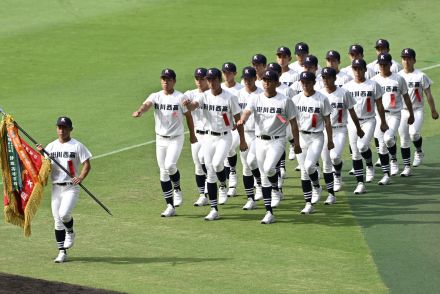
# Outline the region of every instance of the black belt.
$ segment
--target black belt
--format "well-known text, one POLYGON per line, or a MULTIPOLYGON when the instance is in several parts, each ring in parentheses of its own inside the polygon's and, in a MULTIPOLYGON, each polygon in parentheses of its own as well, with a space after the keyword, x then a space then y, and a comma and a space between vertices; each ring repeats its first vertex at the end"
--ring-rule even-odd
POLYGON ((331 127, 335 129, 340 128, 344 128, 347 126, 343 125, 339 125, 341 126, 333 126, 331 127))
POLYGON ((207 135, 208 133, 214 136, 220 136, 228 134, 228 131, 224 132, 220 132, 206 131, 207 135))
POLYGON ((372 119, 375 117, 371 117, 367 118, 358 118, 359 121, 363 121, 372 119))
POLYGON ((384 110, 384 112, 389 113, 390 113, 390 110, 384 110))
POLYGON ((197 134, 203 134, 201 135, 207 134, 207 131, 197 130, 196 131, 197 134))
POLYGON ((271 140, 281 138, 281 136, 274 136, 263 135, 259 136, 256 136, 259 138, 263 140, 271 140))
POLYGON ((62 186, 73 185, 71 182, 65 182, 61 183, 53 183, 56 185, 62 186))

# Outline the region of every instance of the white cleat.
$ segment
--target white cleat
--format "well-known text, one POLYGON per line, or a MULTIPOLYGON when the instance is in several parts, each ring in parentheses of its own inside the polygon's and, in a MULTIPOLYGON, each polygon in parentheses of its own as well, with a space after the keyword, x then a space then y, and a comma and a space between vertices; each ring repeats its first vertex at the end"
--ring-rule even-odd
POLYGON ((380 181, 377 183, 380 185, 389 185, 391 180, 389 176, 387 175, 389 174, 384 174, 384 175, 380 181))
POLYGON ((208 199, 204 194, 200 194, 199 198, 198 199, 194 204, 194 206, 198 207, 203 206, 209 205, 208 204, 208 199))
POLYGON ((354 168, 352 168, 352 169, 348 171, 349 176, 350 175, 354 175, 354 168))
POLYGON ((296 154, 295 154, 293 146, 289 146, 289 154, 288 156, 289 160, 294 160, 296 158, 296 154))
POLYGON ((75 238, 75 234, 74 232, 70 233, 66 231, 65 239, 63 247, 66 249, 73 247, 75 238))
POLYGON ((363 182, 359 182, 357 185, 356 189, 354 190, 354 194, 358 195, 366 193, 366 191, 365 186, 363 182))
POLYGON ((248 198, 248 201, 246 203, 242 208, 244 210, 251 210, 255 209, 257 205, 256 206, 256 202, 251 198, 248 198))
POLYGON ((329 194, 324 204, 327 205, 331 205, 335 203, 336 203, 336 197, 334 195, 330 194, 329 194))
POLYGON ((424 153, 422 152, 417 152, 417 150, 414 154, 413 167, 417 167, 417 166, 421 165, 424 157, 424 153))
POLYGON ((335 174, 334 179, 334 191, 337 192, 341 190, 342 186, 342 180, 340 176, 336 176, 335 174))
POLYGON ((399 166, 397 160, 391 160, 390 165, 390 172, 391 176, 396 176, 398 174, 399 170, 399 166))
POLYGON ((55 263, 62 263, 67 261, 67 254, 63 251, 65 250, 61 250, 58 255, 54 260, 55 263))
POLYGON ((309 214, 313 213, 314 209, 312 204, 310 202, 306 202, 306 204, 304 208, 302 209, 300 213, 303 214, 309 214))
POLYGON ((176 215, 175 209, 171 204, 167 204, 167 208, 161 213, 161 217, 171 217, 176 215))
POLYGON ((377 167, 381 167, 381 163, 380 158, 379 158, 374 165, 377 167))
POLYGON ((267 211, 264 217, 261 221, 261 224, 270 224, 275 222, 275 218, 273 214, 269 211, 267 211))
POLYGON ((410 166, 405 166, 404 169, 400 175, 402 177, 408 177, 412 175, 411 169, 410 166))
POLYGON ((284 179, 282 177, 278 177, 278 182, 277 186, 278 184, 278 189, 282 189, 284 183, 284 179))
POLYGON ((236 187, 237 185, 237 176, 236 172, 230 172, 229 177, 229 187, 236 187))
POLYGON ((317 187, 313 186, 312 189, 312 198, 311 203, 313 204, 317 204, 315 203, 319 202, 321 195, 322 191, 322 187, 321 186, 317 187))
POLYGON ((255 188, 255 198, 254 196, 255 201, 257 201, 263 199, 262 187, 261 185, 257 185, 255 188))
POLYGON ((227 194, 228 197, 235 197, 237 194, 236 188, 234 187, 229 187, 227 194))
POLYGON ((274 207, 278 207, 279 204, 283 197, 283 196, 282 192, 276 190, 272 190, 271 197, 271 207, 276 208, 274 207))
POLYGON ((221 205, 225 204, 227 202, 228 198, 227 192, 225 187, 220 187, 219 190, 219 199, 218 203, 221 205))
POLYGON ((204 218, 205 220, 210 221, 216 220, 219 219, 219 215, 217 210, 214 208, 212 208, 208 215, 204 218))
POLYGON ((369 183, 373 181, 374 179, 375 174, 375 170, 373 166, 367 166, 366 169, 366 182, 369 183))
POLYGON ((281 167, 280 170, 280 175, 282 179, 286 179, 287 177, 287 173, 285 168, 283 167, 281 167))
POLYGON ((174 190, 173 194, 173 198, 174 206, 177 207, 181 206, 183 201, 183 194, 181 190, 174 190))
POLYGON ((301 171, 301 169, 300 165, 298 165, 295 167, 295 171, 301 171))

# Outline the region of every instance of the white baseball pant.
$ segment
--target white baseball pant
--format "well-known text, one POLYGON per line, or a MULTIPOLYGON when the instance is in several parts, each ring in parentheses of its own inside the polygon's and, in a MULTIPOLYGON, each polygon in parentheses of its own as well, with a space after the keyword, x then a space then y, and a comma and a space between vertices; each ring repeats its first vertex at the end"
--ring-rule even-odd
POLYGON ((252 176, 252 172, 251 171, 257 168, 258 164, 256 156, 256 152, 255 147, 256 137, 254 132, 245 132, 245 137, 248 148, 246 151, 240 153, 241 162, 243 167, 243 175, 246 176, 252 176))
POLYGON ((418 141, 421 136, 421 130, 423 125, 424 117, 424 109, 420 107, 421 108, 414 109, 414 123, 410 126, 407 121, 409 117, 409 111, 405 109, 402 109, 401 114, 401 119, 399 129, 398 129, 400 137, 400 143, 402 148, 410 148, 411 144, 411 141, 418 141))
POLYGON ((324 143, 324 132, 309 133, 300 132, 300 146, 302 150, 301 154, 297 154, 297 158, 301 168, 301 180, 310 180, 309 175, 314 173, 317 169, 316 164, 322 151, 324 143))
POLYGON ((260 171, 261 175, 262 187, 271 187, 271 183, 268 179, 276 174, 276 166, 281 157, 281 156, 285 149, 285 137, 281 137, 281 138, 269 140, 263 140, 260 138, 255 139, 255 148, 258 167, 260 171))
POLYGON ((328 140, 326 131, 324 129, 324 143, 323 148, 321 154, 321 158, 323 162, 322 168, 324 173, 331 173, 333 170, 333 165, 341 164, 342 160, 342 153, 344 149, 346 143, 347 133, 347 126, 342 126, 340 127, 333 127, 333 136, 334 148, 329 151, 327 145, 328 147, 328 140))
POLYGON ((177 162, 180 156, 183 147, 184 135, 175 136, 168 138, 158 135, 156 135, 156 153, 157 161, 160 171, 160 180, 164 182, 169 181, 170 179, 169 175, 174 175, 177 171, 177 162))
POLYGON ((79 198, 80 189, 78 185, 70 185, 62 186, 53 184, 52 188, 51 207, 52 213, 54 220, 55 230, 65 230, 65 227, 63 223, 69 222, 72 218, 72 212, 79 198))
POLYGON ((358 160, 362 159, 361 153, 367 151, 370 146, 370 143, 373 137, 376 125, 376 119, 377 118, 373 117, 368 119, 359 119, 360 125, 364 132, 364 136, 362 138, 358 137, 356 127, 350 119, 347 126, 350 146, 352 150, 352 160, 358 160))
POLYGON ((224 167, 224 160, 226 159, 232 143, 232 136, 229 130, 226 135, 215 136, 213 135, 205 135, 204 146, 203 145, 204 159, 205 163, 208 174, 207 175, 207 183, 216 183, 217 179, 216 173, 222 171, 224 167))
POLYGON ((196 133, 197 142, 192 144, 191 145, 191 149, 193 162, 195 167, 195 174, 198 175, 203 175, 205 174, 202 167, 203 162, 203 154, 201 154, 201 150, 203 145, 204 136, 206 135, 196 133))
POLYGON ((389 128, 387 131, 383 132, 380 129, 380 124, 376 124, 374 136, 379 140, 379 154, 388 154, 388 150, 387 147, 393 147, 396 143, 396 136, 400 124, 401 116, 401 112, 385 112, 385 118, 389 128))

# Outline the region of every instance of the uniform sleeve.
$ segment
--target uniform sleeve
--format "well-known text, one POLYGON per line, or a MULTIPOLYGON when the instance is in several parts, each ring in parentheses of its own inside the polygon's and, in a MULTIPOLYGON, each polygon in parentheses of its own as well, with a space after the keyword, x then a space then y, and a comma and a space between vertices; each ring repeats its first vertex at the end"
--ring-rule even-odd
POLYGON ((88 159, 90 159, 92 156, 91 152, 81 143, 78 142, 78 151, 80 162, 83 163, 88 159))
POLYGON ((375 100, 379 98, 383 95, 383 91, 380 85, 375 81, 373 81, 374 85, 374 94, 373 92, 374 98, 375 100))
POLYGON ((356 104, 357 103, 355 99, 351 94, 351 93, 347 91, 343 91, 345 92, 344 97, 344 102, 348 110, 353 109, 353 108, 356 104))
POLYGON ((153 93, 151 94, 150 94, 146 100, 145 100, 143 104, 146 104, 148 102, 152 102, 154 105, 157 101, 157 93, 153 93))
POLYGON ((289 98, 292 98, 295 94, 292 88, 288 87, 286 92, 286 96, 289 98))
POLYGON ((397 74, 399 84, 401 91, 402 95, 406 94, 408 93, 408 89, 407 84, 405 80, 402 76, 398 75, 397 74))
POLYGON ((426 74, 422 73, 422 88, 425 90, 430 87, 430 86, 433 82, 432 81, 426 74))
POLYGON ((253 113, 255 111, 256 107, 256 103, 258 95, 252 95, 248 98, 250 98, 244 110, 248 110, 252 112, 253 113))
POLYGON ((323 116, 327 116, 331 114, 332 110, 333 110, 327 97, 323 95, 325 98, 323 99, 322 108, 322 112, 323 116))
POLYGON ((287 99, 286 102, 286 114, 287 118, 290 122, 290 120, 297 117, 298 113, 298 112, 297 108, 292 99, 287 99))
POLYGON ((189 99, 186 95, 182 94, 180 98, 180 105, 182 113, 184 113, 184 114, 188 111, 187 107, 183 105, 183 101, 187 99, 189 99))
POLYGON ((233 95, 231 95, 230 98, 230 104, 231 112, 234 116, 241 113, 241 109, 238 103, 238 99, 237 96, 233 95))

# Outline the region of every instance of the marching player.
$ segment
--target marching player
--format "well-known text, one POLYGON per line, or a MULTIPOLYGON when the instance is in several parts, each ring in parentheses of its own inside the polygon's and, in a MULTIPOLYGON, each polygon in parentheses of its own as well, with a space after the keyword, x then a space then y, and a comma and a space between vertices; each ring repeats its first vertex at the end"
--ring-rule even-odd
MULTIPOLYGON (((243 168, 243 180, 247 201, 242 210, 250 210, 256 208, 256 200, 263 199, 261 181, 261 176, 258 165, 255 148, 256 143, 254 114, 251 114, 244 125, 244 132, 246 141, 249 149, 240 153, 240 156, 243 168), (254 195, 254 177, 256 180, 256 191, 254 195)), ((256 77, 256 70, 252 67, 244 67, 242 74, 242 79, 245 85, 245 87, 238 92, 238 101, 241 109, 244 110, 249 102, 252 101, 253 97, 259 95, 264 91, 255 85, 256 77)))
POLYGON ((363 138, 359 136, 358 131, 352 120, 349 120, 348 127, 349 140, 352 152, 353 169, 358 183, 353 194, 361 194, 366 192, 364 180, 362 157, 365 159, 367 168, 366 173, 366 182, 371 182, 374 178, 374 169, 372 161, 372 153, 370 147, 371 140, 373 136, 376 124, 376 119, 375 106, 381 121, 380 126, 381 131, 385 132, 388 128, 385 118, 384 108, 382 102, 382 89, 378 83, 372 80, 366 79, 365 74, 367 70, 366 63, 363 59, 354 59, 352 62, 352 68, 354 79, 343 86, 343 88, 349 91, 356 101, 355 110, 364 134, 363 138))
MULTIPOLYGON (((329 50, 326 54, 326 63, 327 67, 329 67, 333 68, 336 72, 336 79, 335 84, 337 87, 341 87, 352 79, 352 77, 347 74, 339 69, 340 61, 340 55, 338 51, 333 50, 329 50)), ((322 85, 323 89, 324 85, 322 85)))
POLYGON ((176 75, 173 69, 165 68, 161 73, 161 84, 162 90, 151 94, 143 103, 132 115, 135 118, 139 118, 152 107, 154 107, 155 126, 156 138, 156 153, 157 161, 160 171, 160 180, 163 193, 167 206, 165 210, 161 213, 161 217, 170 217, 176 215, 175 206, 180 206, 183 200, 180 185, 180 174, 177 168, 177 162, 180 156, 184 140, 183 116, 185 116, 190 134, 190 142, 193 143, 197 142, 194 130, 193 120, 191 114, 183 104, 184 101, 189 99, 183 94, 174 89, 176 82, 176 75))
MULTIPOLYGON (((50 154, 50 158, 57 160, 60 164, 68 170, 75 177, 71 178, 57 165, 52 165, 51 179, 53 185, 52 189, 51 206, 55 227, 55 236, 59 251, 58 255, 54 260, 55 263, 64 263, 67 259, 67 249, 71 248, 74 244, 75 234, 73 227, 74 222, 72 215, 73 210, 79 198, 80 190, 78 184, 82 182, 87 176, 91 168, 90 161, 92 154, 83 144, 71 137, 71 133, 73 129, 72 120, 68 117, 59 117, 56 124, 58 139, 48 144, 45 150, 50 154), (82 164, 81 172, 78 170, 82 164)), ((37 147, 40 151, 44 148, 38 143, 37 147)))
POLYGON ((293 101, 298 110, 298 118, 300 134, 300 145, 302 153, 296 155, 301 168, 301 175, 302 187, 306 204, 300 214, 309 214, 313 212, 312 195, 315 200, 314 203, 318 202, 321 195, 322 189, 319 183, 319 178, 316 164, 322 151, 324 142, 324 123, 327 134, 327 146, 329 151, 334 148, 332 129, 330 119, 330 115, 332 111, 330 103, 326 96, 314 89, 316 78, 315 74, 306 70, 300 76, 300 80, 304 91, 293 97, 293 101))
MULTIPOLYGON (((221 84, 222 78, 222 74, 220 70, 216 68, 209 68, 206 77, 208 81, 209 90, 195 100, 192 101, 188 99, 183 103, 191 110, 202 107, 206 123, 205 128, 207 132, 203 148, 204 152, 204 159, 207 170, 207 181, 208 193, 211 204, 211 210, 204 220, 211 221, 219 218, 217 203, 217 178, 220 183, 219 194, 220 199, 219 203, 225 203, 227 199, 226 182, 226 175, 224 167, 224 162, 230 149, 232 142, 232 138, 231 131, 234 127, 233 120, 238 121, 240 118, 240 107, 238 103, 238 98, 228 91, 222 89, 221 84)), ((244 136, 243 125, 237 127, 240 138, 240 150, 243 151, 247 150, 247 145, 244 136)))
MULTIPOLYGON (((303 42, 300 42, 295 45, 295 53, 296 61, 290 64, 289 67, 290 68, 295 71, 298 75, 307 70, 304 65, 306 58, 310 53, 309 52, 309 45, 303 42)), ((321 72, 321 69, 318 64, 317 67, 317 71, 321 72)))
POLYGON ((424 92, 431 111, 431 116, 435 121, 440 117, 436 109, 434 99, 432 95, 430 85, 431 87, 432 82, 426 74, 417 69, 413 68, 416 62, 416 52, 410 48, 405 48, 401 53, 403 68, 398 74, 405 79, 408 89, 408 93, 411 99, 414 116, 414 124, 408 126, 407 119, 409 116, 409 111, 404 104, 402 111, 402 116, 399 128, 399 132, 401 145, 401 153, 405 167, 400 176, 411 176, 410 161, 411 154, 410 149, 410 142, 411 140, 416 148, 414 155, 413 167, 421 165, 424 154, 422 150, 422 143, 421 130, 424 118, 424 92))
MULTIPOLYGON (((354 74, 352 68, 352 64, 353 60, 358 59, 363 59, 364 55, 364 50, 362 46, 358 44, 354 44, 349 47, 348 54, 350 61, 350 65, 340 70, 343 72, 347 74, 353 79, 354 79, 354 74)), ((376 74, 372 68, 367 67, 366 74, 365 72, 365 77, 366 79, 370 79, 376 75, 376 74)))
POLYGON ((266 69, 267 59, 264 55, 260 54, 255 54, 252 58, 252 62, 251 60, 252 65, 255 69, 257 74, 257 79, 255 83, 257 87, 263 89, 263 85, 262 80, 264 76, 264 73, 266 69))
MULTIPOLYGON (((316 78, 315 86, 314 87, 315 91, 321 90, 322 86, 321 78, 320 74, 320 70, 317 57, 313 55, 307 55, 305 58, 303 63, 304 71, 310 72, 314 74, 316 78)), ((303 91, 302 82, 300 81, 295 81, 290 87, 293 89, 294 95, 297 95, 303 91)))
POLYGON ((271 199, 272 190, 276 191, 275 195, 279 193, 278 188, 278 179, 275 167, 285 149, 286 123, 290 123, 293 135, 296 143, 295 148, 297 153, 302 152, 299 146, 298 129, 296 121, 297 110, 292 100, 277 92, 276 89, 279 83, 279 77, 277 73, 266 69, 263 80, 264 93, 253 96, 247 105, 237 125, 242 126, 246 122, 252 113, 255 119, 256 149, 256 153, 259 169, 261 173, 263 195, 266 212, 265 216, 261 221, 262 224, 269 224, 275 221, 273 214, 271 199))
POLYGON ((334 193, 340 190, 342 185, 341 172, 343 163, 342 158, 342 153, 346 142, 348 114, 349 114, 357 130, 358 136, 362 138, 364 135, 354 108, 356 101, 348 91, 337 86, 335 82, 337 79, 337 73, 335 69, 331 67, 325 67, 322 71, 322 75, 324 87, 320 92, 327 97, 333 110, 330 117, 333 133, 334 148, 330 151, 327 147, 327 141, 325 135, 324 146, 321 155, 323 166, 324 179, 326 183, 327 189, 329 194, 325 204, 330 205, 336 203, 336 198, 334 193), (333 177, 332 166, 334 169, 334 175, 333 177))
MULTIPOLYGON (((195 167, 195 178, 199 193, 199 197, 193 206, 203 206, 208 205, 207 191, 205 191, 206 179, 206 169, 204 166, 202 146, 205 133, 203 110, 199 108, 191 112, 194 124, 197 142, 191 144, 192 157, 195 167)), ((192 101, 209 89, 206 78, 207 69, 202 67, 196 69, 194 73, 195 84, 197 88, 195 89, 187 91, 183 94, 192 101)))
POLYGON ((381 163, 382 170, 384 174, 383 178, 379 181, 379 185, 387 185, 390 181, 390 172, 392 176, 397 175, 399 169, 396 156, 397 149, 396 144, 396 136, 400 124, 401 116, 401 111, 403 107, 403 102, 405 102, 409 115, 406 122, 410 125, 414 123, 414 117, 411 100, 408 94, 408 89, 404 78, 397 74, 391 72, 390 68, 392 63, 392 59, 391 55, 387 53, 383 53, 378 55, 378 62, 380 70, 380 74, 376 75, 372 80, 376 81, 381 86, 383 91, 382 100, 385 112, 385 118, 389 128, 384 134, 380 129, 376 127, 375 136, 379 141, 379 156, 381 163))
MULTIPOLYGON (((390 49, 390 46, 388 41, 384 39, 377 39, 375 47, 377 56, 381 55, 379 54, 389 53, 390 49)), ((367 65, 367 67, 372 69, 376 74, 380 74, 380 70, 377 58, 375 60, 367 65)), ((394 60, 392 60, 392 64, 389 70, 393 73, 398 73, 402 68, 402 67, 399 63, 394 60)))
MULTIPOLYGON (((224 164, 227 177, 229 179, 228 183, 229 187, 227 194, 230 198, 236 196, 237 176, 236 172, 237 156, 237 148, 239 144, 239 136, 237 130, 232 130, 232 143, 226 160, 224 164)), ((225 62, 222 67, 222 73, 224 81, 221 85, 222 89, 229 91, 234 95, 238 97, 238 93, 244 86, 235 81, 235 77, 237 73, 236 66, 233 62, 225 62)))

